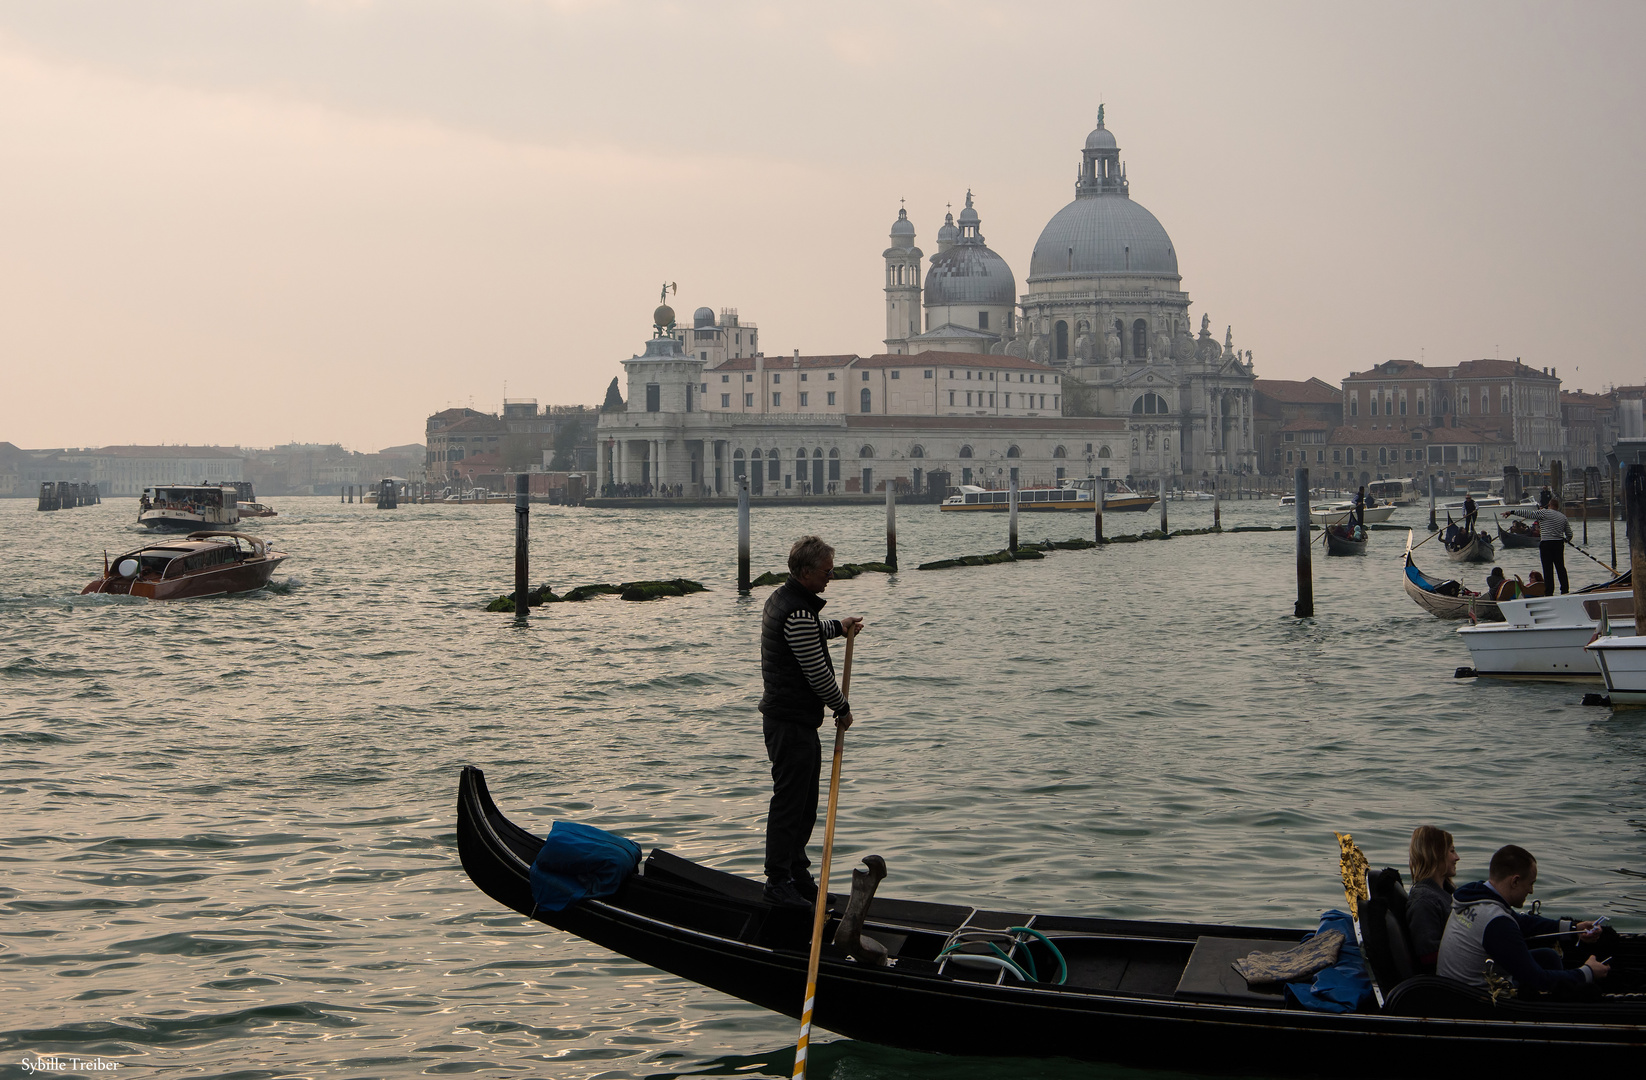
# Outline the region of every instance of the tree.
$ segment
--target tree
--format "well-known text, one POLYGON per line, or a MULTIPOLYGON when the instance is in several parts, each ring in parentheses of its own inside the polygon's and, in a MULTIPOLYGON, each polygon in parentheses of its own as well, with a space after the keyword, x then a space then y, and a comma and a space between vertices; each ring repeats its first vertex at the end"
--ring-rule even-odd
POLYGON ((604 401, 601 407, 601 412, 626 411, 626 406, 619 390, 619 378, 614 377, 607 389, 604 401))

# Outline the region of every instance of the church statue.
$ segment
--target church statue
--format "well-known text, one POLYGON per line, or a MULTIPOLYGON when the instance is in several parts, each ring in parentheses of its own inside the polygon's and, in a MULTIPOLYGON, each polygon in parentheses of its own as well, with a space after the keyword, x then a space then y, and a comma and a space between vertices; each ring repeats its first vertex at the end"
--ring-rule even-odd
POLYGON ((1105 359, 1118 360, 1123 357, 1121 339, 1118 331, 1111 327, 1105 337, 1105 359))
POLYGON ((1209 336, 1209 314, 1203 313, 1200 331, 1201 336, 1209 336))
POLYGON ((1097 116, 1097 125, 1101 127, 1104 123, 1104 104, 1100 103, 1100 104, 1097 116))
POLYGON ((1226 327, 1226 336, 1224 346, 1225 352, 1233 352, 1232 341, 1232 324, 1226 327))
POLYGON ((1095 353, 1093 337, 1087 324, 1082 321, 1077 324, 1077 334, 1075 342, 1074 352, 1075 358, 1086 363, 1095 360, 1095 353))
POLYGON ((677 294, 677 283, 668 282, 663 284, 660 293, 660 305, 667 303, 667 298, 670 291, 675 291, 677 294))

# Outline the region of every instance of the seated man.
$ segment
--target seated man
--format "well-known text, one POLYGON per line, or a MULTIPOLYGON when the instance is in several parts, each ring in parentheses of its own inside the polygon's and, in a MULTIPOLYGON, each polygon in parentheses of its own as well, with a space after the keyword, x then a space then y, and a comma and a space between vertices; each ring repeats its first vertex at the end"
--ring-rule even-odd
POLYGON ((1533 891, 1537 875, 1537 863, 1527 850, 1511 844, 1498 850, 1491 859, 1488 880, 1459 886, 1454 893, 1452 909, 1440 943, 1436 974, 1485 989, 1485 964, 1489 958, 1524 991, 1544 992, 1587 986, 1609 974, 1609 966, 1592 956, 1572 971, 1563 968, 1560 955, 1551 948, 1531 949, 1527 938, 1537 938, 1551 946, 1561 938, 1550 936, 1580 930, 1571 940, 1594 941, 1601 931, 1591 922, 1558 921, 1515 912, 1533 891))

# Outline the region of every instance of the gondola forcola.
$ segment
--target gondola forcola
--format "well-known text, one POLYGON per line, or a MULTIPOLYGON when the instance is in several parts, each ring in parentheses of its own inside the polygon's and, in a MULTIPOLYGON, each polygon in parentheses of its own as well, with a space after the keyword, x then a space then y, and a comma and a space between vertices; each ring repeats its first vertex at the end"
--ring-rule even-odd
MULTIPOLYGON (((1328 1012, 1301 1008, 1279 985, 1247 982, 1231 964, 1295 950, 1308 935, 1298 929, 1045 915, 876 896, 865 904, 860 933, 883 947, 886 955, 863 960, 839 945, 824 945, 818 973, 815 1024, 846 1037, 915 1050, 956 1054, 1083 1058, 1169 1069, 1260 1069, 1266 1076, 1287 1073, 1388 1075, 1390 1062, 1420 1057, 1427 1072, 1461 1070, 1508 1058, 1529 1072, 1569 1068, 1575 1060, 1596 1071, 1635 1068, 1646 1045, 1646 937, 1622 934, 1604 943, 1613 961, 1610 996, 1590 1003, 1502 999, 1436 976, 1411 975, 1413 958, 1405 937, 1399 876, 1385 869, 1355 914, 1361 943, 1345 942, 1338 965, 1371 977, 1384 1002, 1376 1005, 1369 987, 1358 1011, 1328 1012)), ((809 950, 810 913, 764 904, 761 884, 657 850, 613 894, 572 903, 560 911, 534 911, 529 870, 544 841, 506 818, 494 804, 480 770, 465 767, 459 783, 457 834, 462 866, 477 886, 504 906, 654 967, 792 1018, 800 1012, 809 950)))

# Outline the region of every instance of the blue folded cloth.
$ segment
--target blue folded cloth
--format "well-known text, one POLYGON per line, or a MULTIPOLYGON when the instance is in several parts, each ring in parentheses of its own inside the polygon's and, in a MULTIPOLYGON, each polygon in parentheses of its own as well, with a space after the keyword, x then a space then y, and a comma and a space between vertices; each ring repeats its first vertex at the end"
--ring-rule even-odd
POLYGON ((1357 943, 1352 917, 1343 911, 1329 910, 1322 915, 1316 934, 1334 931, 1342 935, 1343 941, 1336 963, 1317 973, 1310 982, 1290 982, 1285 984, 1284 993, 1289 1002, 1310 1010, 1337 1013, 1355 1012, 1372 1005, 1372 984, 1366 972, 1362 951, 1357 943))
POLYGON ((561 911, 571 904, 589 897, 601 897, 613 894, 638 867, 641 857, 640 847, 626 838, 583 824, 561 821, 554 823, 531 868, 530 881, 535 909, 561 911))

